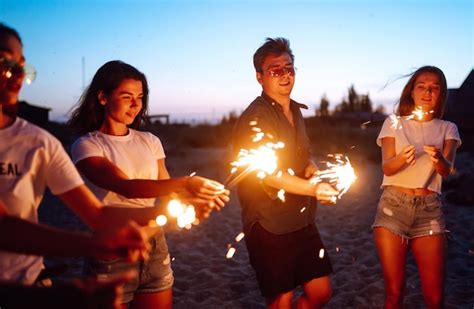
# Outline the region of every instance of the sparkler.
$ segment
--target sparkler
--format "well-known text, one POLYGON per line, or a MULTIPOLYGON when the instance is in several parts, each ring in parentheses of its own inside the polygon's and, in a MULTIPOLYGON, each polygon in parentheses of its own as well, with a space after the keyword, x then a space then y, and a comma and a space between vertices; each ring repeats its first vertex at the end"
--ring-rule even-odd
POLYGON ((334 186, 339 192, 338 196, 333 198, 333 202, 342 197, 342 195, 346 193, 357 178, 348 157, 340 154, 331 155, 331 154, 327 156, 330 157, 336 162, 332 163, 328 161, 326 163, 328 169, 317 171, 310 180, 309 180, 311 184, 316 184, 320 182, 327 182, 334 185, 334 186))
MULTIPOLYGON (((280 149, 284 147, 284 143, 280 142, 275 143, 271 142, 268 142, 256 148, 246 149, 240 149, 237 160, 230 163, 233 167, 231 170, 231 174, 227 179, 224 184, 229 190, 236 185, 253 171, 258 171, 257 176, 258 178, 262 179, 274 173, 277 167, 277 161, 278 159, 274 150, 280 149), (243 170, 242 167, 246 167, 243 170), (240 169, 242 171, 237 172, 240 169)), ((253 142, 258 142, 262 140, 265 135, 258 126, 251 129, 257 133, 253 139, 253 142)))

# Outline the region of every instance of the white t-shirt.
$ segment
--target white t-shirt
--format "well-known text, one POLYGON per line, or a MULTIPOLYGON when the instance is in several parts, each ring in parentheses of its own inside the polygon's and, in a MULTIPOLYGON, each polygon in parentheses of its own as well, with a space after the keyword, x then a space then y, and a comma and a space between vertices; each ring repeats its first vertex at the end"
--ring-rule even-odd
MULTIPOLYGON (((72 156, 74 163, 90 157, 103 157, 110 161, 122 171, 131 179, 158 179, 158 160, 165 158, 163 147, 159 138, 149 132, 145 132, 129 129, 129 133, 124 136, 117 136, 109 135, 96 131, 88 133, 77 140, 72 147, 72 156)), ((141 199, 129 199, 117 193, 104 189, 93 184, 84 177, 86 184, 97 197, 106 205, 144 206, 155 206, 155 198, 141 199)))
POLYGON ((415 145, 415 164, 408 166, 402 170, 391 176, 384 175, 383 179, 382 186, 394 185, 407 188, 426 188, 440 194, 441 192, 442 177, 434 169, 428 154, 423 149, 424 145, 435 146, 442 151, 445 140, 456 140, 460 146, 461 142, 457 127, 454 123, 436 118, 427 122, 419 122, 415 120, 407 120, 403 117, 390 116, 385 120, 376 142, 381 147, 381 140, 386 137, 391 137, 395 138, 395 151, 398 155, 407 145, 415 145))
MULTIPOLYGON (((55 195, 62 194, 83 184, 82 179, 59 141, 46 131, 20 118, 16 118, 12 125, 4 129, 0 129, 0 199, 6 206, 9 214, 32 222, 38 222, 37 211, 46 187, 55 195)), ((32 284, 36 279, 43 266, 43 259, 39 256, 9 253, 0 251, 0 281, 9 281, 24 284, 32 284)), ((5 234, 0 237, 11 237, 5 234)))

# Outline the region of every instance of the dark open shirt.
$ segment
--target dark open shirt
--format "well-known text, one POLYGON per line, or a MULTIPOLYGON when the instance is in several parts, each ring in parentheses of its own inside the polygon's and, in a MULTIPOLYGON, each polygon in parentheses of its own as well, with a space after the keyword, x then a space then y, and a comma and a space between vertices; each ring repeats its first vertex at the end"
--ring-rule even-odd
MULTIPOLYGON (((260 143, 271 141, 275 143, 279 141, 284 143, 285 147, 277 151, 278 161, 278 170, 286 172, 290 168, 294 171, 296 176, 304 178, 304 171, 310 159, 310 147, 304 124, 304 120, 300 109, 308 107, 291 100, 290 106, 293 116, 294 128, 283 114, 283 108, 263 92, 262 95, 256 98, 241 115, 234 128, 233 137, 233 148, 236 156, 241 148, 249 149, 258 147, 259 143, 252 142, 256 132, 252 130, 251 121, 257 121, 255 127, 261 128, 263 132, 271 135, 273 139, 266 137, 260 143)), ((277 234, 282 234, 291 232, 301 229, 314 222, 315 218, 316 204, 315 199, 309 197, 285 193, 285 203, 276 197, 277 190, 266 186, 253 172, 238 184, 238 193, 240 204, 242 208, 242 217, 244 232, 248 233, 254 223, 258 222, 268 231, 277 234)))

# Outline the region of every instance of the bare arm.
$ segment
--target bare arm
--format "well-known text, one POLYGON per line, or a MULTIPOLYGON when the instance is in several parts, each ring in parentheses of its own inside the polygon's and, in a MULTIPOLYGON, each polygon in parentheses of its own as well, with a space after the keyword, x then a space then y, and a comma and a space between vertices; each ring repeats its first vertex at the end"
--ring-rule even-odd
POLYGON ((163 206, 137 208, 127 207, 116 207, 110 206, 104 207, 101 203, 89 189, 84 184, 60 195, 59 196, 76 214, 94 229, 100 229, 108 227, 120 226, 131 220, 135 221, 140 225, 147 225, 149 221, 155 219, 159 214, 164 214, 166 210, 163 206))
POLYGON ((289 193, 308 196, 315 197, 322 202, 332 203, 334 198, 338 195, 338 192, 327 183, 319 183, 315 185, 310 183, 309 181, 287 173, 283 173, 280 178, 274 175, 267 176, 264 180, 264 183, 269 186, 278 190, 282 189, 289 193))
POLYGON ((433 163, 433 166, 437 173, 443 177, 447 177, 451 173, 455 159, 458 142, 455 140, 449 139, 451 140, 445 140, 444 143, 442 152, 434 146, 424 146, 424 150, 430 155, 430 158, 433 163))
POLYGON ((146 250, 147 245, 145 235, 141 229, 132 223, 126 225, 109 231, 103 231, 93 236, 87 234, 67 231, 34 223, 8 215, 4 206, 0 203, 0 249, 3 250, 19 253, 52 256, 85 256, 103 258, 107 258, 120 256, 135 260, 139 255, 132 252, 146 250))
MULTIPOLYGON (((143 179, 129 179, 126 174, 110 161, 102 157, 90 157, 77 162, 76 166, 80 172, 96 185, 107 190, 115 192, 128 198, 152 198, 164 196, 174 193, 180 193, 187 190, 201 198, 211 200, 215 199, 217 195, 222 193, 223 187, 222 185, 212 180, 199 177, 181 177, 170 179, 161 178, 157 180, 143 179)), ((164 165, 164 159, 161 164, 164 165)))
POLYGON ((415 162, 415 148, 412 144, 406 147, 397 155, 395 151, 395 138, 391 137, 386 137, 382 139, 382 167, 383 171, 386 176, 391 176, 395 174, 405 168, 409 165, 413 165, 415 162))

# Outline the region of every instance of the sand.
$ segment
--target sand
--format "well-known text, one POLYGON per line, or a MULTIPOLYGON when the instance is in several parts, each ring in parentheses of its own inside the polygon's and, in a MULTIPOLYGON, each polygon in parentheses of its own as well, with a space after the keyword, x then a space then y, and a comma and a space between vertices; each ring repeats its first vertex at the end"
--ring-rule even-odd
MULTIPOLYGON (((213 213, 210 219, 189 230, 167 231, 167 237, 175 276, 174 293, 174 308, 264 308, 265 303, 259 292, 253 270, 249 264, 244 241, 236 242, 233 238, 241 232, 240 208, 234 191, 231 202, 220 212, 213 213), (229 244, 237 249, 232 259, 225 258, 229 244)), ((318 206, 317 224, 335 270, 331 276, 333 296, 326 308, 379 308, 383 306, 384 294, 383 279, 374 244, 371 226, 381 191, 379 187, 382 176, 379 165, 368 161, 354 159, 353 164, 359 177, 349 192, 334 206, 318 206)), ((449 230, 445 297, 447 308, 474 308, 474 298, 474 205, 453 205, 445 202, 444 207, 447 230, 449 230)), ((226 149, 200 149, 184 151, 168 151, 167 165, 172 175, 177 176, 193 172, 222 181, 226 178, 229 169, 225 162, 229 162, 226 149)), ((57 199, 48 194, 40 210, 42 221, 67 228, 80 229, 84 227, 57 199)), ((405 301, 406 308, 419 308, 424 307, 417 270, 413 258, 409 255, 407 265, 407 279, 405 301)), ((64 278, 79 275, 82 261, 78 259, 47 259, 47 266, 62 262, 70 265, 69 270, 60 277, 64 278)))

